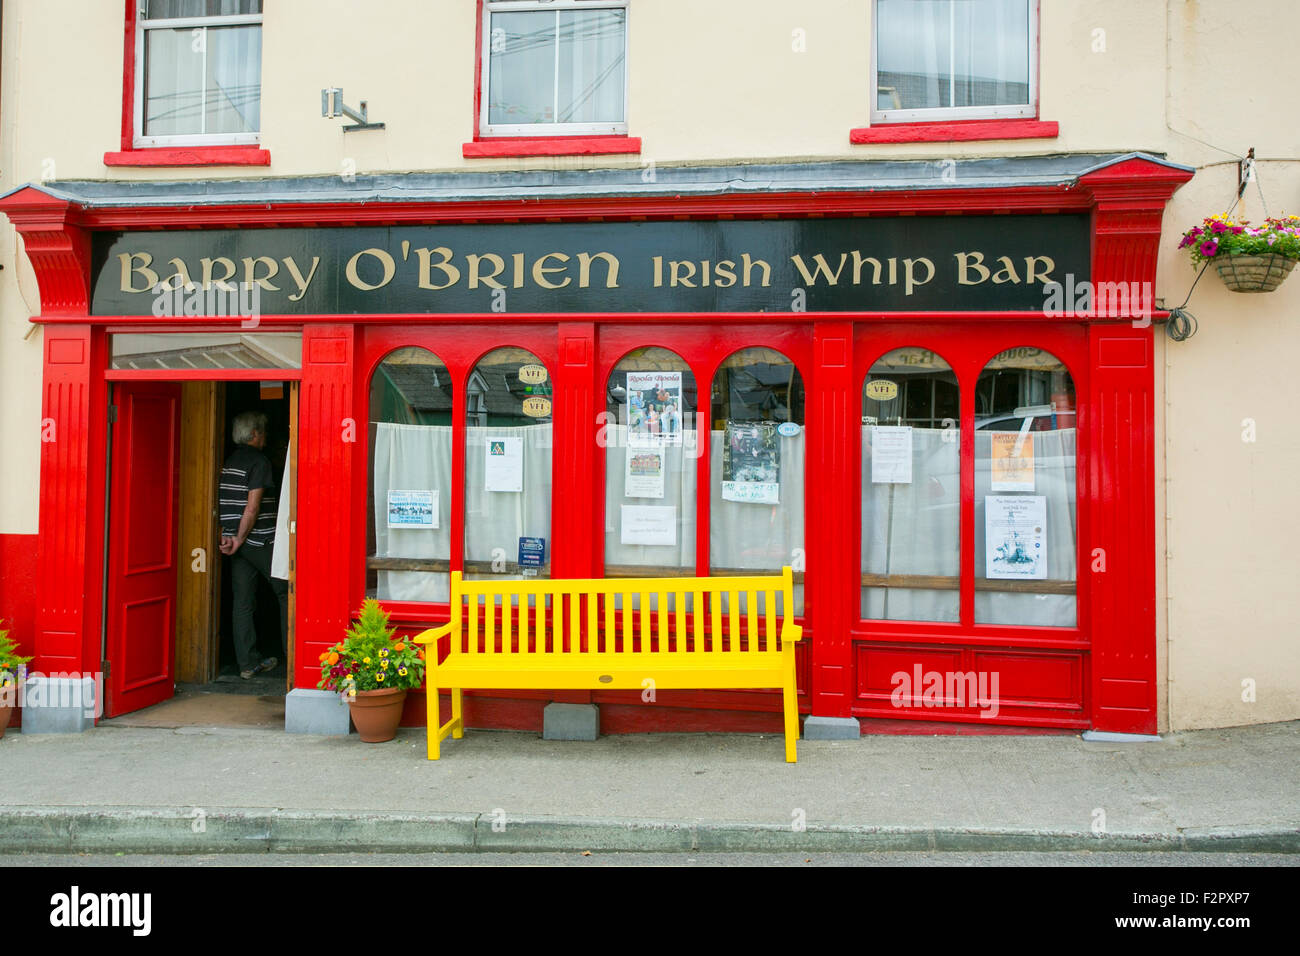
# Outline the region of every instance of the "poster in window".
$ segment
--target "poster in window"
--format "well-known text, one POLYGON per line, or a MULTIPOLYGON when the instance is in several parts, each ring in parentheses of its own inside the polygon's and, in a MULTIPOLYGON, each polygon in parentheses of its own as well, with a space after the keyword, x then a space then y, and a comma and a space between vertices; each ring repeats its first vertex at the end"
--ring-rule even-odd
POLYGON ((387 527, 391 529, 439 529, 439 491, 391 490, 387 494, 387 527))
POLYGON ((874 484, 912 484, 913 434, 911 426, 886 426, 872 425, 870 429, 871 463, 871 479, 874 484))
POLYGON ((621 525, 620 544, 628 545, 674 546, 677 542, 677 508, 670 506, 649 506, 621 505, 621 525))
POLYGON ((489 492, 522 492, 523 464, 522 437, 494 437, 490 436, 485 439, 485 490, 489 492))
POLYGON ((625 450, 625 496, 631 498, 663 498, 665 485, 665 452, 663 448, 647 447, 630 447, 625 450))
POLYGON ((776 424, 768 422, 757 423, 727 421, 724 432, 723 455, 722 498, 729 501, 768 504, 779 504, 780 445, 776 424))
POLYGON ((681 444, 684 415, 682 397, 682 374, 678 372, 628 372, 626 390, 628 444, 635 447, 681 444))
POLYGON ((985 499, 986 579, 1047 579, 1046 517, 1046 496, 988 495, 985 499))
POLYGON ((1015 432, 990 432, 991 448, 991 491, 1035 491, 1035 460, 1033 435, 1025 430, 1015 432))

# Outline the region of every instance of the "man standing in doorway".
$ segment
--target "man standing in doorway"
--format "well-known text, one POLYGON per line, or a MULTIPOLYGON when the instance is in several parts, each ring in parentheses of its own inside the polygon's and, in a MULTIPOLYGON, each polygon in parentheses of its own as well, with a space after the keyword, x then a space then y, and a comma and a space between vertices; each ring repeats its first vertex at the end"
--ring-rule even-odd
POLYGON ((273 469, 263 450, 267 442, 267 416, 263 412, 243 412, 234 419, 232 437, 238 447, 225 462, 220 478, 219 515, 221 530, 221 553, 231 556, 233 599, 233 637, 241 678, 247 680, 259 672, 273 670, 278 664, 277 658, 271 657, 259 661, 254 616, 259 576, 268 580, 279 601, 281 648, 287 654, 288 581, 271 576, 271 553, 277 522, 277 506, 273 469))

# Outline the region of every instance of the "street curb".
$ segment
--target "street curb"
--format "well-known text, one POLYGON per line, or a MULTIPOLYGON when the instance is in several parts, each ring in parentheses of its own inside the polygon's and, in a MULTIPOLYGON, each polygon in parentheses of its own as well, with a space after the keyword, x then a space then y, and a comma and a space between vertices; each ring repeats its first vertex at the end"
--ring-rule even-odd
POLYGON ((1035 851, 1300 853, 1300 827, 1212 827, 1153 833, 1101 833, 1026 829, 890 827, 850 825, 810 825, 798 831, 789 825, 691 821, 508 816, 503 813, 413 813, 287 810, 260 808, 51 807, 0 807, 0 843, 9 853, 158 853, 162 854, 388 852, 834 852, 934 851, 943 852, 1035 851))

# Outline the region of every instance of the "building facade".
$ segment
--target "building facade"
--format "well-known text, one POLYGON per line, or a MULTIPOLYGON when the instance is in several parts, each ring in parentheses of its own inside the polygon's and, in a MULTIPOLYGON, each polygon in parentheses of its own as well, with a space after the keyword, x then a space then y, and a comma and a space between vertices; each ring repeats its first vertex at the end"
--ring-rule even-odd
MULTIPOLYGON (((1204 275, 1190 300, 1200 331, 1182 342, 1166 335, 1167 309, 1184 301, 1196 277, 1177 241, 1212 212, 1255 221, 1297 208, 1299 143, 1273 88, 1245 94, 1220 82, 1214 38, 1236 20, 1225 3, 837 0, 806 4, 613 0, 315 3, 292 0, 129 0, 123 3, 11 2, 3 6, 2 92, 5 237, 0 276, 0 437, 8 453, 0 502, 0 612, 51 687, 99 681, 109 717, 165 700, 176 680, 209 680, 221 665, 220 561, 209 513, 228 415, 251 403, 268 407, 283 439, 283 547, 293 587, 290 730, 310 722, 319 652, 337 639, 364 597, 377 596, 408 631, 447 620, 447 575, 660 576, 796 569, 801 711, 840 728, 933 722, 1141 733, 1290 719, 1300 714, 1300 669, 1289 595, 1297 519, 1283 501, 1300 447, 1285 422, 1298 286, 1247 297, 1204 275)), ((739 692, 477 695, 469 701, 470 724, 536 728, 550 700, 599 703, 603 731, 776 728, 776 694, 739 692)), ((1279 61, 1299 15, 1281 0, 1260 5, 1246 28, 1260 62, 1279 61)))

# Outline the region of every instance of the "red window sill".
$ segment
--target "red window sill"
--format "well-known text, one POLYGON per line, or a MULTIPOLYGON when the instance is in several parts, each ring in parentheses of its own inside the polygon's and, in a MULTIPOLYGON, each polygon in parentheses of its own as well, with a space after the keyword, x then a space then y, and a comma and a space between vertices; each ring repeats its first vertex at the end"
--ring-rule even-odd
POLYGON ((1012 139, 1056 138, 1059 134, 1058 122, 1026 119, 1005 120, 975 120, 917 123, 883 124, 871 127, 852 129, 850 133, 850 144, 978 141, 1012 139))
POLYGON ((474 140, 463 144, 463 157, 468 158, 626 154, 640 154, 642 142, 640 138, 618 135, 602 136, 526 137, 506 137, 474 140))
POLYGON ((227 146, 219 147, 144 148, 104 153, 103 163, 108 166, 149 167, 169 167, 233 165, 268 166, 271 160, 269 151, 256 146, 227 146))

